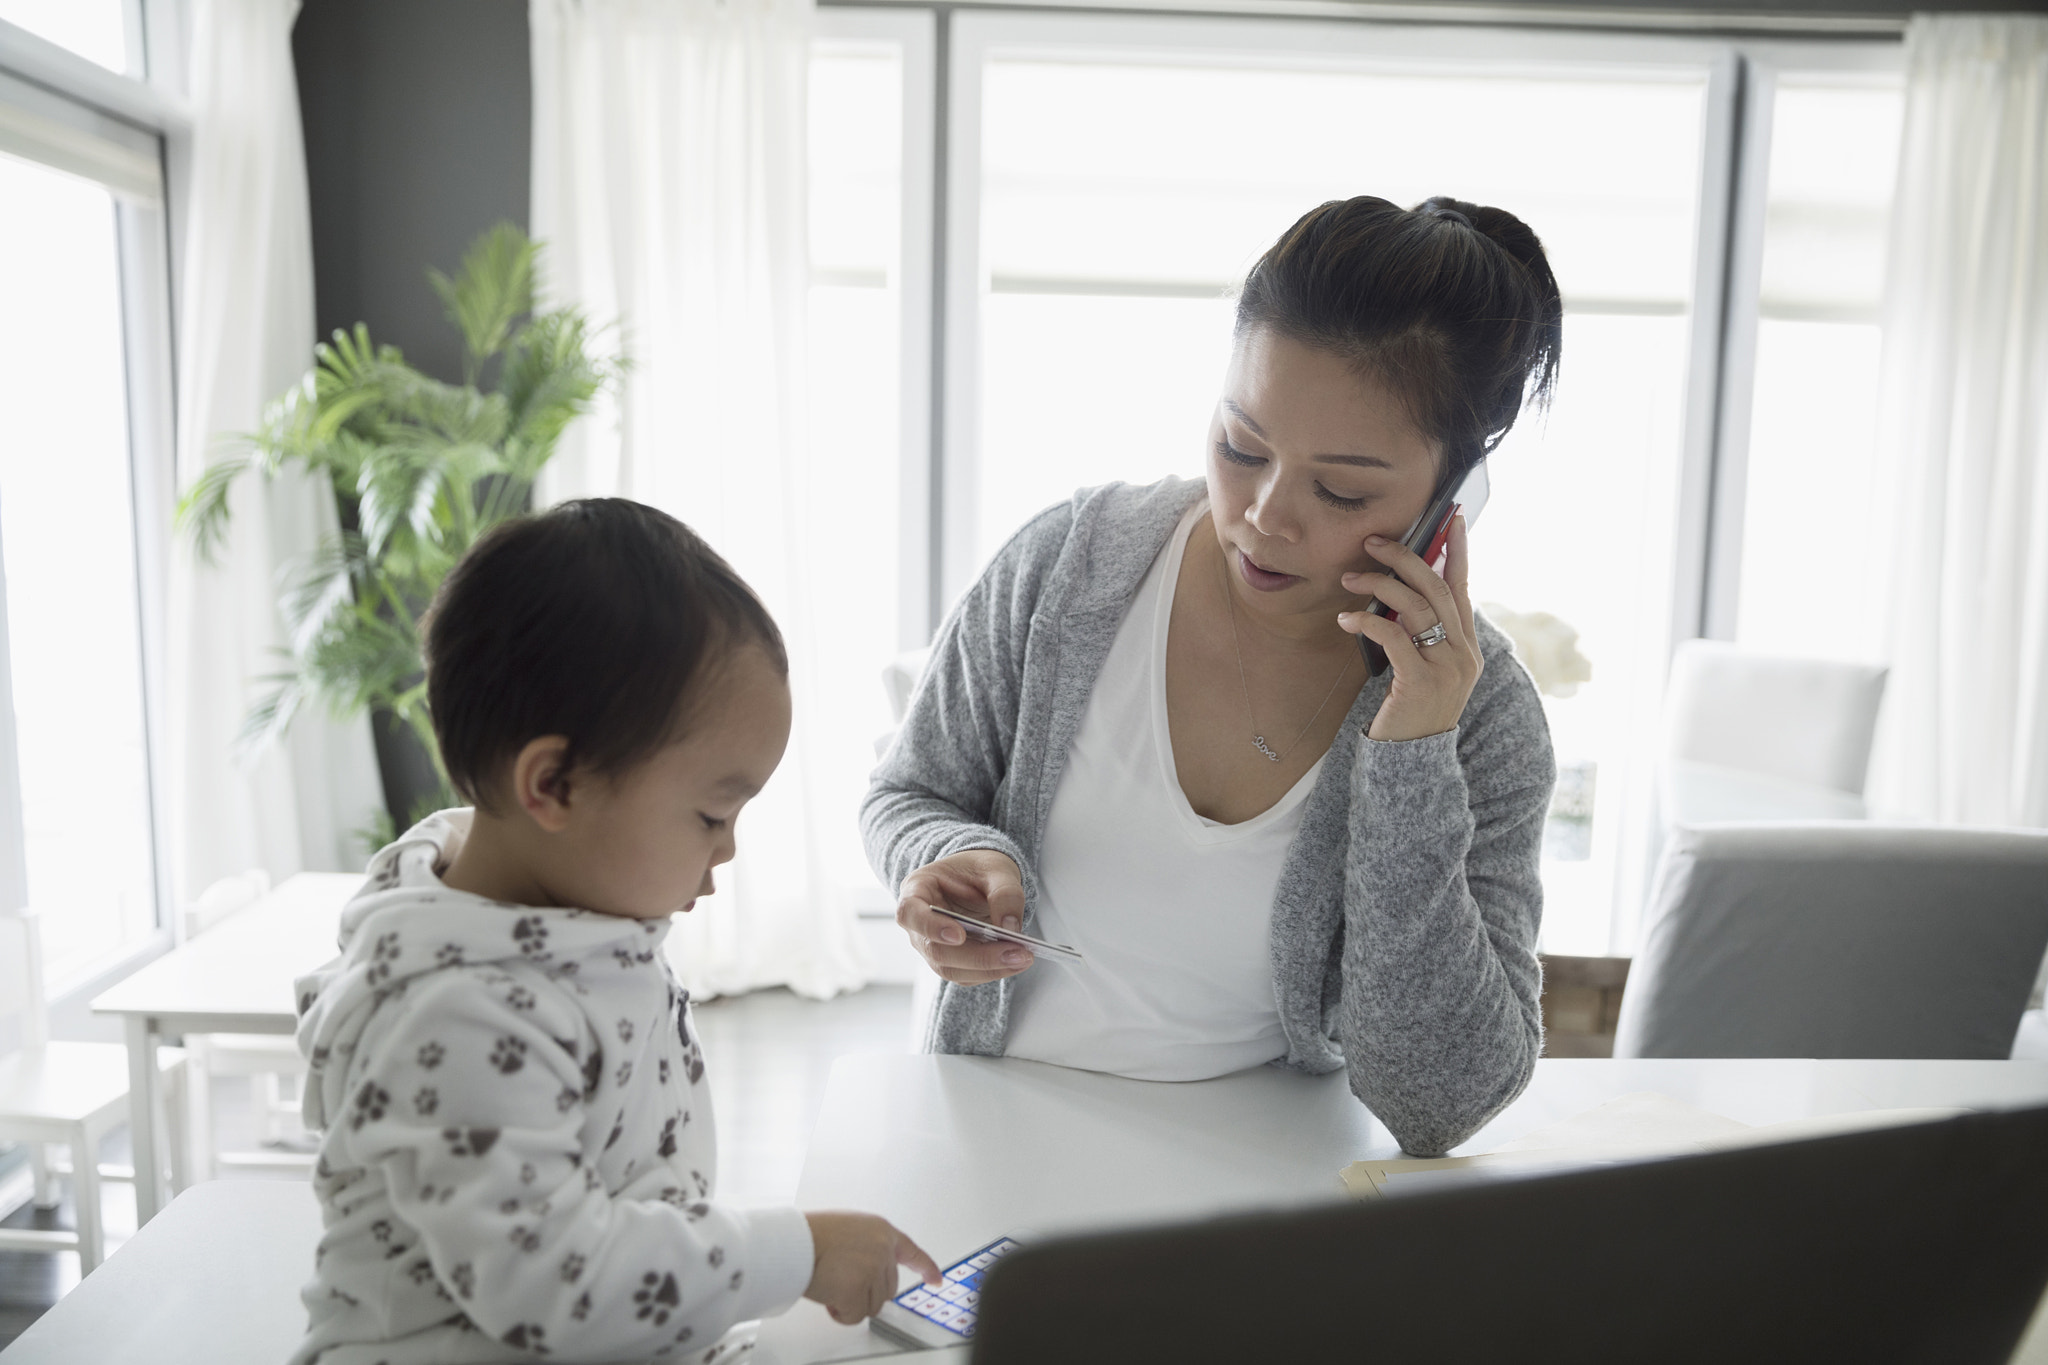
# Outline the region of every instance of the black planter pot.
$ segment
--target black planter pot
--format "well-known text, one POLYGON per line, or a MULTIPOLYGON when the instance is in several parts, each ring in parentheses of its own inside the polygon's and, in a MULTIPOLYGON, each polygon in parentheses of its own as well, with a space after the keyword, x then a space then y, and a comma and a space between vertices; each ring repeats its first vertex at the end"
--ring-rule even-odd
POLYGON ((387 708, 374 708, 371 717, 373 738, 385 802, 396 832, 403 833, 417 817, 436 809, 443 799, 442 782, 432 757, 411 727, 398 720, 387 708))

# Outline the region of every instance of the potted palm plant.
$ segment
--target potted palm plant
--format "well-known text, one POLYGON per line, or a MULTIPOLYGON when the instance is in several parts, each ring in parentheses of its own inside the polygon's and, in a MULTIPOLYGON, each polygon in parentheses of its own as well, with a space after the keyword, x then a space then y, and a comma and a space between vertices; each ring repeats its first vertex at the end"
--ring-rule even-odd
POLYGON ((387 837, 398 824, 451 801, 427 711, 418 621, 453 563, 490 527, 529 508, 534 484, 566 429, 623 372, 624 360, 601 350, 586 319, 574 308, 532 311, 540 246, 511 224, 499 224, 472 244, 453 279, 431 269, 428 276, 465 340, 464 383, 446 384, 419 372, 391 345, 374 345, 362 323, 315 347, 314 364, 303 380, 269 406, 257 431, 235 438, 233 451, 210 466, 179 501, 178 523, 205 558, 217 551, 228 527, 230 487, 250 470, 267 479, 292 466, 328 478, 335 490, 343 530, 296 563, 285 576, 280 604, 291 635, 282 666, 248 717, 240 743, 255 752, 284 733, 305 706, 319 702, 338 720, 371 712, 388 806, 364 836, 387 837))

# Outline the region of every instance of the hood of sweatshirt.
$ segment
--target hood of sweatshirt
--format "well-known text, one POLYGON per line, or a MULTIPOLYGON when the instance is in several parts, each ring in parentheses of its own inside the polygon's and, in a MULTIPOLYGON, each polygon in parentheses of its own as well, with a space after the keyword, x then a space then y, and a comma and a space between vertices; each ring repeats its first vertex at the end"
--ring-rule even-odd
POLYGON ((347 1090, 348 1061, 377 1006, 404 994, 420 977, 459 966, 524 963, 574 988, 579 977, 653 960, 670 928, 669 919, 639 920, 581 910, 525 907, 450 889, 438 877, 450 847, 467 835, 472 812, 464 808, 430 815, 372 858, 363 887, 344 909, 340 924, 338 957, 296 981, 299 1048, 310 1064, 302 1111, 308 1127, 318 1131, 341 1110, 347 1090))

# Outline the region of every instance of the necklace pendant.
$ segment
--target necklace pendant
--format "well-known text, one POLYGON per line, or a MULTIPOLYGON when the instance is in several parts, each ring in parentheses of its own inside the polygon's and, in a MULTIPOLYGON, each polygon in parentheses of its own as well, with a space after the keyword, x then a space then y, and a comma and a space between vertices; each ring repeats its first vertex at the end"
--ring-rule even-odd
POLYGON ((1281 755, 1268 746, 1262 735, 1255 735, 1252 739, 1253 744, 1269 761, 1276 762, 1281 761, 1281 755))

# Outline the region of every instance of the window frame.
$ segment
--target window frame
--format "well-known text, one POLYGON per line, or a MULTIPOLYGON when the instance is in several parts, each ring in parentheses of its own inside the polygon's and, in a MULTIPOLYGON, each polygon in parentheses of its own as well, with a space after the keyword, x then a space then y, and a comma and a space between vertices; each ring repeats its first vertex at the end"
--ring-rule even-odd
MULTIPOLYGON (((179 937, 168 836, 167 601, 176 474, 176 263, 191 146, 192 116, 174 86, 182 70, 182 0, 126 0, 131 74, 120 74, 0 19, 0 102, 9 102, 9 88, 28 92, 17 100, 82 137, 132 152, 145 145, 157 171, 154 201, 113 188, 129 447, 128 451, 153 895, 152 929, 49 984, 52 1008, 74 1011, 101 988, 171 948, 179 937)), ((0 896, 27 904, 12 705, 0 717, 5 764, 0 774, 0 896)))

